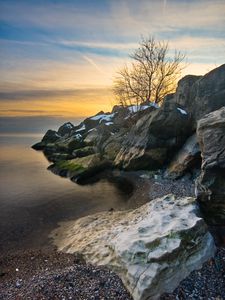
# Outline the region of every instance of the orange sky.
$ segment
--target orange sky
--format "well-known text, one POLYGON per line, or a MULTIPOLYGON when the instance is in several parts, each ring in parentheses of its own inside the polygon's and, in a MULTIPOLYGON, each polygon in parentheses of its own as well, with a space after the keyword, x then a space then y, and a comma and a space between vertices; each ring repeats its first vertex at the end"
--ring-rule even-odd
POLYGON ((1 66, 0 77, 0 116, 44 116, 85 117, 96 113, 101 110, 110 111, 114 103, 111 87, 115 73, 128 59, 129 53, 138 46, 141 35, 154 35, 158 40, 168 40, 172 49, 178 49, 186 54, 188 64, 182 75, 191 74, 202 75, 225 62, 224 52, 225 46, 225 2, 220 0, 190 1, 167 0, 113 1, 89 1, 87 6, 84 1, 58 1, 46 0, 44 3, 24 0, 19 1, 14 0, 4 1, 0 0, 0 21, 3 25, 0 34, 0 62, 1 66))

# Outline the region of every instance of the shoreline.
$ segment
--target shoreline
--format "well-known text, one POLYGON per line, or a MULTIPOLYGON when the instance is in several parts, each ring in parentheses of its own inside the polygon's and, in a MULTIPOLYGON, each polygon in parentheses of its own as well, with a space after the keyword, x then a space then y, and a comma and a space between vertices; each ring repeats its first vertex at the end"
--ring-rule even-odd
MULTIPOLYGON (((78 277, 79 281, 83 282, 85 277, 87 281, 93 282, 93 278, 89 276, 95 270, 102 273, 102 277, 107 281, 110 277, 112 288, 105 290, 99 284, 98 279, 94 280, 94 289, 104 297, 103 299, 116 299, 131 300, 132 298, 126 290, 121 280, 116 274, 105 267, 98 267, 91 265, 87 265, 83 259, 75 254, 68 254, 60 252, 53 246, 52 241, 49 237, 44 247, 34 249, 27 247, 18 251, 12 251, 6 254, 2 253, 0 259, 0 295, 4 291, 4 299, 29 299, 29 294, 32 287, 35 291, 35 295, 39 292, 41 296, 33 299, 50 299, 41 292, 45 291, 49 295, 50 291, 57 290, 60 296, 55 295, 56 299, 73 299, 69 294, 64 298, 60 293, 57 287, 62 285, 64 290, 68 289, 66 277, 70 276, 76 281, 78 277), (114 295, 120 291, 115 298, 107 298, 106 294, 110 291, 114 295), (55 279, 58 275, 60 279, 60 285, 55 279), (43 282, 43 277, 48 283, 47 287, 43 282), (39 285, 43 286, 40 292, 39 285)), ((194 194, 194 189, 192 181, 187 179, 175 180, 177 181, 162 179, 159 174, 155 177, 148 172, 143 171, 135 172, 124 172, 116 171, 109 176, 108 180, 116 180, 118 184, 124 184, 127 180, 133 187, 132 195, 125 201, 131 201, 134 206, 133 208, 140 206, 150 200, 167 194, 172 192, 177 195, 184 196, 190 196, 194 194)), ((77 299, 93 299, 88 296, 83 296, 76 294, 77 299)), ((90 290, 86 292, 90 294, 90 290)))

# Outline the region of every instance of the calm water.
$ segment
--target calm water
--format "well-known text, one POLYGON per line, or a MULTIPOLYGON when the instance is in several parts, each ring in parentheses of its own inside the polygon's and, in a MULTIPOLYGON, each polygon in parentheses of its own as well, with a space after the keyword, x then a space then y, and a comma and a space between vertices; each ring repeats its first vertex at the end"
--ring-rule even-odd
POLYGON ((41 135, 23 135, 1 135, 0 138, 0 240, 0 251, 11 249, 19 249, 25 247, 41 247, 45 245, 47 240, 47 236, 54 227, 61 221, 76 218, 99 211, 107 210, 111 208, 122 209, 132 206, 129 202, 128 197, 112 183, 104 180, 92 185, 79 186, 67 179, 56 176, 47 170, 49 163, 41 152, 34 151, 29 147, 34 143, 40 140, 41 135))

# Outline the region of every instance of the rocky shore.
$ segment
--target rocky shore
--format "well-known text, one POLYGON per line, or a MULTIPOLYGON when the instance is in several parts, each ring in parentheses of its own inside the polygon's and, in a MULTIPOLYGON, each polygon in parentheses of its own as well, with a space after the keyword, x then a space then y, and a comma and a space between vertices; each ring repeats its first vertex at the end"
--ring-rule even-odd
MULTIPOLYGON (((114 299, 129 300, 133 299, 131 295, 127 292, 118 276, 107 268, 88 265, 81 258, 74 254, 67 254, 55 251, 52 247, 44 250, 29 250, 0 257, 0 300, 22 300, 27 299, 38 300, 61 299, 59 300, 77 299, 81 300, 100 299, 110 300, 114 299)), ((215 257, 207 261, 200 270, 193 271, 189 276, 180 283, 173 293, 161 295, 161 300, 173 300, 177 299, 184 300, 190 299, 215 300, 225 300, 225 248, 218 248, 215 257)))
MULTIPOLYGON (((23 299, 41 299, 45 300, 50 299, 117 299, 129 300, 133 297, 128 293, 121 280, 115 273, 104 267, 97 267, 86 263, 83 257, 76 254, 70 254, 59 252, 52 245, 50 240, 48 244, 40 249, 30 249, 27 247, 19 251, 2 252, 0 258, 0 299, 4 300, 23 299)), ((152 199, 164 196, 171 192, 179 196, 194 196, 194 186, 192 181, 187 179, 183 179, 175 181, 171 180, 164 180, 158 175, 157 180, 150 173, 143 171, 138 172, 132 172, 124 173, 124 176, 129 178, 130 184, 133 184, 132 202, 139 206, 147 202, 148 198, 152 199)))
MULTIPOLYGON (((113 299, 130 300, 134 298, 127 291, 118 275, 106 267, 87 264, 82 256, 75 253, 71 254, 60 252, 50 244, 44 248, 33 250, 28 249, 9 253, 1 253, 0 260, 0 300, 29 299, 35 300, 64 299, 77 299, 81 300, 98 299, 113 299)), ((171 294, 163 294, 160 299, 164 300, 187 299, 203 299, 220 300, 225 299, 224 289, 225 285, 225 249, 220 247, 217 250, 215 257, 207 261, 200 270, 194 271, 184 280, 179 285, 171 294)), ((147 173, 141 172, 138 175, 144 177, 135 188, 140 192, 134 193, 133 197, 141 197, 149 191, 149 196, 151 200, 165 195, 172 192, 178 196, 194 196, 194 186, 191 180, 184 179, 176 180, 149 179, 147 173)), ((137 172, 130 176, 137 183, 137 172)), ((142 199, 144 204, 147 199, 142 199)))
MULTIPOLYGON (((137 201, 138 207, 125 211, 109 211, 61 224, 51 235, 58 250, 65 252, 62 257, 78 254, 83 264, 68 265, 63 263, 64 268, 52 272, 45 269, 43 277, 39 271, 32 284, 30 278, 21 290, 22 295, 26 294, 27 299, 43 290, 38 299, 109 299, 132 299, 137 300, 160 299, 224 299, 225 200, 225 64, 202 76, 187 75, 179 81, 176 93, 166 96, 161 107, 148 102, 139 106, 115 106, 110 113, 100 112, 75 126, 69 122, 62 125, 57 131, 49 130, 40 142, 32 146, 37 150, 42 150, 51 163, 49 169, 55 174, 66 177, 79 184, 84 184, 98 180, 107 169, 114 173, 129 171, 130 180, 142 179, 145 184, 136 187, 135 196, 145 200, 137 201), (59 289, 65 291, 65 295, 60 293, 59 289), (136 174, 133 178, 132 171, 136 174), (97 279, 94 274, 99 274, 97 279)), ((4 300, 12 292, 16 298, 15 289, 20 287, 13 286, 11 280, 1 286, 6 292, 4 300)))

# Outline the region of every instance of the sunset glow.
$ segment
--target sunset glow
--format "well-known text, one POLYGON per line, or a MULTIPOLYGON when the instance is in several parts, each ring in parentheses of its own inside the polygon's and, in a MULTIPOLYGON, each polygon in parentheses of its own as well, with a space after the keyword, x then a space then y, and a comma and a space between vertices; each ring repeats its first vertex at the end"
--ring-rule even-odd
POLYGON ((68 1, 30 1, 0 0, 0 19, 1 27, 0 34, 1 80, 0 85, 1 109, 0 116, 41 116, 84 117, 96 113, 101 110, 110 111, 114 102, 111 88, 113 77, 120 66, 128 60, 129 53, 137 47, 141 35, 153 35, 157 38, 169 41, 171 49, 175 48, 186 53, 187 61, 187 67, 182 74, 203 74, 224 62, 225 40, 225 1, 218 0, 214 1, 180 1, 176 0, 166 1, 68 1))

